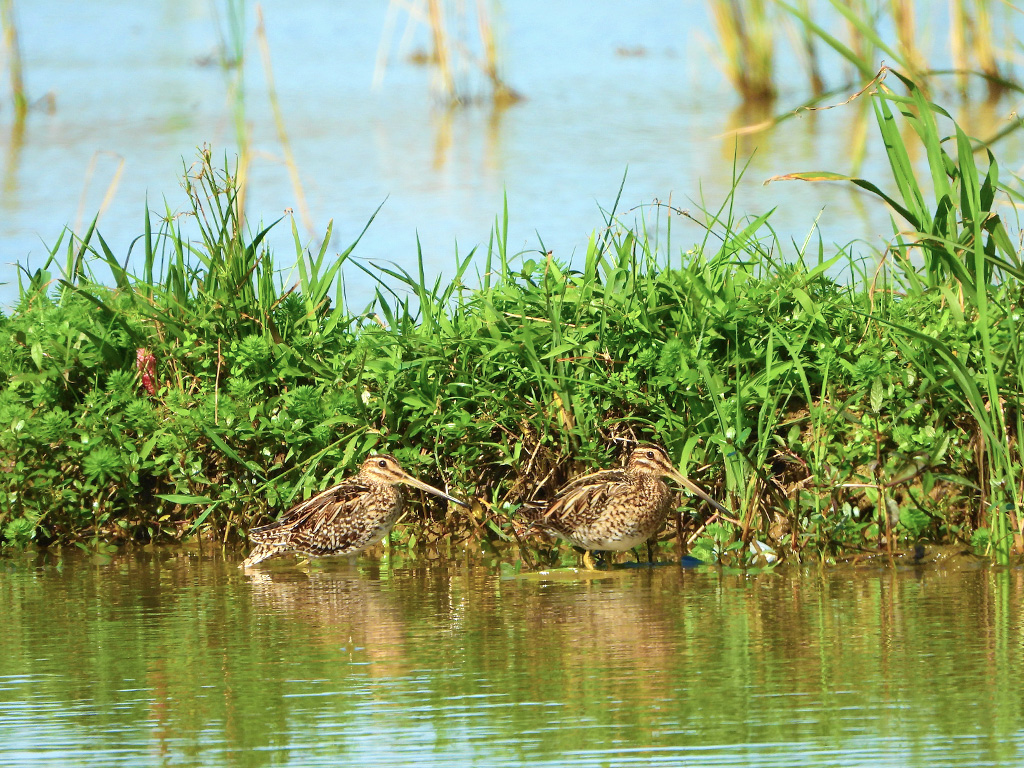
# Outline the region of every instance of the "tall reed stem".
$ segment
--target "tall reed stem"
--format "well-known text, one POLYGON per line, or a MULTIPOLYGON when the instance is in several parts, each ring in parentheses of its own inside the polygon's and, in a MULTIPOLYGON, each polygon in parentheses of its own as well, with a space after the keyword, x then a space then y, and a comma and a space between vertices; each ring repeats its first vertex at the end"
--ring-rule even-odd
POLYGON ((0 22, 3 32, 3 41, 8 57, 8 67, 16 122, 24 121, 27 110, 27 99, 25 93, 23 77, 23 68, 17 26, 14 14, 14 0, 0 0, 0 22))
POLYGON ((428 0, 428 18, 433 44, 433 56, 437 66, 443 92, 450 102, 455 103, 458 99, 451 62, 447 32, 441 0, 428 0))
POLYGON ((314 227, 298 169, 287 133, 277 94, 271 61, 269 43, 267 38, 261 6, 256 5, 257 23, 256 35, 260 46, 261 57, 263 62, 266 85, 278 136, 281 143, 286 165, 293 188, 304 227, 312 234, 314 227))
POLYGON ((743 98, 749 101, 763 101, 773 98, 776 92, 773 82, 773 28, 768 18, 768 10, 766 0, 709 0, 710 9, 724 55, 723 67, 726 75, 743 98))

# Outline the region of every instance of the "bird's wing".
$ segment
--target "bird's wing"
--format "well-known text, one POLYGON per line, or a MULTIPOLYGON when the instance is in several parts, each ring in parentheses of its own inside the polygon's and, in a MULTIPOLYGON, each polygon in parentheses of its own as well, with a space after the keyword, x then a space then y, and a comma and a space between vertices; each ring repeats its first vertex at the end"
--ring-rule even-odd
POLYGON ((315 531, 320 529, 325 525, 331 525, 341 515, 352 511, 369 491, 368 486, 355 478, 349 478, 292 507, 276 522, 251 529, 248 535, 255 541, 276 538, 285 533, 293 533, 299 530, 315 531))
POLYGON ((369 504, 369 495, 361 488, 359 492, 336 495, 313 510, 305 520, 304 524, 293 529, 291 543, 293 547, 308 554, 321 555, 345 553, 366 545, 383 519, 369 504))
POLYGON ((613 469, 599 471, 574 479, 561 488, 556 495, 548 504, 546 509, 537 522, 557 528, 563 525, 575 527, 593 522, 600 516, 609 498, 622 491, 628 479, 624 470, 613 469))
POLYGON ((624 469, 610 469, 608 470, 601 470, 575 478, 563 485, 552 499, 552 503, 582 487, 590 487, 611 484, 622 484, 628 479, 624 469))

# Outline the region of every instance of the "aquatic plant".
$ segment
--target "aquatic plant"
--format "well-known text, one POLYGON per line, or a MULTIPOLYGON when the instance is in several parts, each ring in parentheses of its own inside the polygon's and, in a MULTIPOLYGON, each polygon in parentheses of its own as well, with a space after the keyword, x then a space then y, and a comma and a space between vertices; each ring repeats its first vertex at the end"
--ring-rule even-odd
POLYGON ((729 81, 744 99, 750 101, 772 100, 776 92, 774 81, 774 53, 775 31, 767 0, 709 0, 709 6, 721 49, 722 59, 720 65, 729 81))
POLYGON ((441 103, 453 107, 479 99, 471 74, 483 75, 489 87, 491 100, 495 107, 506 107, 522 98, 506 81, 499 65, 499 43, 492 20, 494 3, 483 0, 476 0, 471 11, 465 2, 450 3, 443 0, 415 0, 411 2, 390 0, 386 19, 378 49, 374 78, 375 86, 381 83, 388 65, 389 53, 395 26, 401 11, 406 11, 406 26, 398 47, 401 53, 421 25, 430 38, 429 51, 410 54, 410 59, 417 63, 429 65, 433 74, 431 86, 441 103), (475 27, 476 37, 466 31, 475 27), (453 35, 452 26, 458 31, 453 35))
POLYGON ((18 28, 14 12, 13 0, 0 0, 0 31, 2 31, 2 47, 7 64, 16 125, 23 125, 28 108, 28 102, 24 88, 23 67, 19 43, 18 28))
MULTIPOLYGON (((929 382, 954 397, 974 423, 981 471, 977 480, 983 519, 992 526, 991 541, 1000 562, 1008 562, 1012 533, 1020 550, 1023 491, 1020 481, 1024 460, 1018 441, 1023 363, 1020 346, 1017 308, 1024 265, 1015 241, 1008 232, 997 201, 999 193, 1019 200, 1020 191, 1000 185, 998 164, 990 151, 986 152, 987 167, 979 168, 975 159, 977 148, 945 110, 930 103, 913 81, 895 72, 908 95, 898 95, 880 82, 873 104, 898 191, 892 196, 865 179, 847 179, 884 200, 902 221, 893 220, 893 240, 881 263, 894 259, 904 302, 939 301, 940 318, 960 328, 954 345, 948 334, 882 317, 899 331, 893 338, 907 361, 929 382), (919 181, 893 106, 927 155, 932 202, 927 201, 926 185, 919 181), (938 127, 943 118, 953 131, 948 143, 938 127)), ((791 174, 804 180, 839 179, 836 174, 791 174)))
MULTIPOLYGON (((870 3, 863 0, 831 0, 814 13, 808 3, 792 0, 775 0, 774 4, 795 24, 805 40, 804 47, 813 50, 808 40, 815 39, 853 68, 860 79, 870 78, 882 61, 898 69, 915 81, 920 89, 929 92, 952 74, 962 95, 968 93, 971 78, 985 82, 989 97, 995 97, 1006 91, 1020 91, 1020 86, 1013 77, 1008 45, 1002 50, 994 44, 996 25, 989 0, 956 0, 949 7, 949 63, 931 64, 918 42, 922 37, 931 14, 919 14, 914 0, 892 0, 886 3, 870 3)), ((815 69, 809 69, 815 95, 821 91, 814 79, 815 69)), ((1018 11, 1007 6, 996 11, 1008 14, 1018 11)), ((713 1, 712 6, 724 5, 713 1)))

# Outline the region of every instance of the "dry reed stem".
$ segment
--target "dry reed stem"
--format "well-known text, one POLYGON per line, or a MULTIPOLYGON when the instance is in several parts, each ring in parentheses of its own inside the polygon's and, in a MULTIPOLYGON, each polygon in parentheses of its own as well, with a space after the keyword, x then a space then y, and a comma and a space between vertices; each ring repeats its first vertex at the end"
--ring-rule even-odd
POLYGON ((23 122, 27 111, 27 99, 24 88, 23 70, 18 33, 13 8, 13 0, 0 0, 0 22, 3 28, 3 44, 8 56, 8 67, 15 113, 15 122, 23 122))
POLYGON ((108 155, 118 159, 118 165, 109 183, 96 216, 97 221, 109 206, 117 190, 125 165, 124 157, 116 153, 100 150, 96 150, 91 158, 85 175, 85 179, 79 201, 79 206, 76 215, 74 231, 80 233, 83 220, 88 190, 100 155, 108 155))
POLYGON ((458 102, 453 74, 451 66, 448 38, 443 11, 440 0, 427 0, 428 17, 430 29, 434 47, 433 57, 436 62, 443 92, 452 103, 458 102))
POLYGON ((991 77, 1000 77, 1000 74, 992 42, 994 35, 991 16, 987 0, 975 0, 975 13, 976 29, 973 42, 976 56, 981 71, 991 77))
POLYGON ((388 62, 388 44, 391 38, 399 10, 404 9, 408 15, 405 27, 398 45, 399 54, 405 49, 418 22, 430 26, 424 9, 418 0, 390 0, 376 56, 372 85, 375 89, 382 83, 388 62))
POLYGON ((236 168, 236 177, 235 181, 237 193, 235 199, 235 206, 237 218, 237 230, 242 232, 245 221, 245 206, 247 194, 249 169, 252 161, 251 152, 246 141, 244 147, 240 146, 238 162, 236 168))
POLYGON ((483 54, 477 57, 468 43, 468 13, 465 0, 455 0, 453 8, 447 0, 390 0, 377 51, 372 85, 377 88, 383 80, 389 57, 388 50, 400 9, 408 13, 406 26, 398 47, 399 55, 405 49, 413 31, 419 24, 425 25, 430 35, 432 48, 429 54, 415 56, 417 62, 436 66, 432 87, 447 106, 457 106, 465 102, 466 94, 460 92, 460 79, 470 69, 477 68, 491 84, 493 104, 498 108, 521 100, 521 96, 504 82, 499 71, 497 41, 485 0, 476 0, 475 8, 477 29, 483 54), (449 34, 448 20, 454 20, 458 30, 456 34, 449 34))
POLYGON ((994 34, 991 14, 989 8, 988 0, 975 0, 975 17, 976 25, 973 38, 974 49, 979 68, 983 74, 990 78, 988 85, 989 98, 993 98, 999 95, 1004 89, 1000 82, 1003 78, 993 44, 994 34))
POLYGON ((483 67, 496 92, 502 85, 498 73, 496 47, 495 39, 485 5, 485 0, 477 0, 476 6, 478 29, 484 52, 484 63, 483 67))
POLYGON ((967 88, 967 71, 970 65, 965 34, 966 20, 966 10, 964 6, 964 0, 950 0, 950 46, 953 64, 956 71, 956 80, 960 94, 966 94, 967 88))
POLYGON ((773 82, 773 29, 767 18, 767 9, 764 0, 710 0, 710 10, 724 54, 723 70, 734 87, 746 101, 770 100, 776 94, 773 82))
POLYGON ((236 176, 236 194, 234 203, 239 231, 243 228, 245 221, 245 208, 249 170, 252 160, 252 151, 250 147, 250 130, 245 118, 245 86, 244 75, 247 56, 246 45, 243 39, 244 17, 244 0, 228 1, 228 21, 230 41, 224 36, 218 20, 217 31, 220 39, 221 59, 221 66, 228 80, 227 100, 230 108, 238 146, 238 160, 236 176), (233 70, 233 76, 228 75, 233 70))
POLYGON ((916 22, 915 5, 914 0, 891 0, 890 8, 898 42, 903 49, 906 64, 911 78, 918 81, 921 86, 927 84, 923 74, 927 68, 927 63, 916 43, 916 39, 918 34, 916 22))
POLYGON ((492 96, 496 106, 505 106, 521 100, 521 95, 505 83, 499 72, 496 39, 484 0, 477 0, 477 13, 478 29, 482 46, 484 50, 484 61, 482 68, 492 85, 492 96))

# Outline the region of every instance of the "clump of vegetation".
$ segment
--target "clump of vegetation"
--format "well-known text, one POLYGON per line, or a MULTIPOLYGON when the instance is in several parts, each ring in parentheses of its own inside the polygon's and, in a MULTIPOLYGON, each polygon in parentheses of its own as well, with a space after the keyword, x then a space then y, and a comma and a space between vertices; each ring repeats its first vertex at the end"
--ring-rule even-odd
MULTIPOLYGON (((914 0, 892 0, 882 3, 859 0, 831 0, 819 4, 801 0, 708 0, 708 9, 716 33, 722 71, 744 102, 763 102, 774 98, 776 73, 773 50, 785 30, 800 40, 798 48, 815 102, 831 88, 848 89, 850 84, 825 83, 821 63, 831 56, 863 80, 871 77, 882 60, 900 69, 927 91, 940 91, 952 79, 963 97, 974 91, 971 84, 983 84, 990 99, 1022 91, 1011 67, 1017 43, 1012 39, 1014 16, 1020 10, 1007 3, 1001 4, 985 0, 954 0, 948 7, 948 55, 944 53, 941 38, 934 45, 922 47, 921 41, 930 38, 936 10, 933 6, 918 6, 914 0), (1001 27, 1006 29, 1006 40, 999 41, 1001 27)), ((791 67, 783 76, 790 85, 797 79, 791 67)))
MULTIPOLYGON (((1020 197, 1000 181, 994 157, 979 168, 969 138, 907 80, 901 96, 880 83, 872 99, 893 170, 894 193, 863 179, 845 179, 881 197, 894 212, 893 237, 870 275, 848 250, 826 257, 823 244, 785 250, 770 228, 769 216, 735 219, 730 200, 704 216, 702 239, 684 251, 672 243, 677 212, 657 207, 663 228, 631 227, 611 214, 576 268, 545 255, 508 254, 506 214, 484 252, 459 255, 447 283, 394 267, 364 267, 379 280, 373 302, 360 312, 346 307, 338 276, 356 243, 336 258, 305 250, 293 225, 299 284, 285 289, 264 240, 269 227, 247 234, 239 224, 235 179, 205 152, 186 175, 187 218, 168 212, 155 228, 147 215, 139 275, 130 274, 95 231, 57 242, 45 267, 25 276, 18 308, 0 321, 0 525, 6 545, 90 540, 171 540, 193 535, 229 542, 349 472, 371 450, 393 452, 412 474, 475 499, 471 513, 420 506, 398 528, 397 543, 477 544, 552 563, 570 553, 526 532, 516 511, 525 500, 544 497, 576 471, 614 464, 621 444, 640 439, 662 442, 678 465, 736 513, 736 520, 710 520, 691 504, 672 529, 699 557, 743 564, 764 557, 803 561, 912 550, 922 541, 963 543, 1005 561, 1022 549, 1020 301, 1024 267, 996 204, 998 196, 1020 197), (927 153, 931 193, 916 178, 903 137, 913 134, 927 153), (113 273, 113 288, 96 282, 100 265, 113 273), (833 277, 845 263, 854 276, 842 283, 833 277), (949 125, 953 138, 942 140, 938 121, 949 125)), ((789 178, 839 180, 835 173, 814 172, 789 178)))

